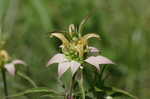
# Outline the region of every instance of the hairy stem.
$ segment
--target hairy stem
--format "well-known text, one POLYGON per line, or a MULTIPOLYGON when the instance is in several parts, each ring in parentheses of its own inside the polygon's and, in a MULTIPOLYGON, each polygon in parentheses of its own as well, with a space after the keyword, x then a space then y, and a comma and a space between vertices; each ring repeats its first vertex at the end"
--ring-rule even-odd
POLYGON ((7 84, 6 78, 5 69, 4 68, 0 69, 2 70, 1 73, 2 71, 2 76, 3 80, 4 88, 5 99, 8 99, 8 95, 7 84))

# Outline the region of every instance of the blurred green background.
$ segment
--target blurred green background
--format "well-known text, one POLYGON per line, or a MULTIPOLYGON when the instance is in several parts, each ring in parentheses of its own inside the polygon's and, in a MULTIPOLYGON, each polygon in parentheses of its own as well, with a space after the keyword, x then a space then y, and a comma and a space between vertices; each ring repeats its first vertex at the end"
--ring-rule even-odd
MULTIPOLYGON (((85 27, 84 33, 91 32, 96 32, 101 36, 101 40, 97 40, 95 39, 90 41, 90 45, 100 48, 103 54, 113 60, 117 64, 113 67, 111 67, 111 77, 107 79, 109 84, 128 91, 137 96, 141 99, 149 99, 150 95, 150 66, 150 49, 149 45, 150 41, 150 0, 84 0, 0 0, 0 24, 4 23, 3 25, 4 33, 10 35, 5 47, 12 56, 25 60, 28 64, 28 67, 23 71, 35 81, 39 86, 52 88, 57 90, 59 87, 57 77, 57 66, 53 66, 49 68, 44 67, 49 59, 49 58, 60 51, 58 47, 61 43, 58 39, 50 39, 48 36, 48 32, 67 29, 69 24, 75 23, 74 24, 78 25, 85 16, 92 12, 92 16, 88 21, 85 27)), ((13 77, 8 74, 7 79, 8 79, 9 93, 12 94, 19 92, 31 87, 29 83, 22 79, 18 77, 13 77)), ((13 99, 43 99, 36 95, 31 95, 15 98, 13 99)), ((3 89, 2 78, 0 74, 0 99, 3 95, 3 89)))

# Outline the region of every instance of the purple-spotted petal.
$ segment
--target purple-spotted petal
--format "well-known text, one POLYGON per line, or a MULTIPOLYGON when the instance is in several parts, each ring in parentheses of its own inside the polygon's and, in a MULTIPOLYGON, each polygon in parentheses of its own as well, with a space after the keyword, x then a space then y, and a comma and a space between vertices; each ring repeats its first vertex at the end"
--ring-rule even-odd
POLYGON ((89 49, 91 53, 98 53, 99 51, 97 48, 89 46, 88 49, 89 49))
POLYGON ((55 55, 48 61, 47 66, 48 66, 54 63, 59 63, 67 61, 67 59, 66 59, 64 54, 59 54, 61 53, 55 55))
POLYGON ((75 61, 71 61, 70 63, 72 74, 73 74, 77 71, 81 64, 75 61))
POLYGON ((67 70, 68 70, 70 66, 70 62, 62 62, 64 63, 59 63, 58 68, 58 74, 60 78, 67 70))
POLYGON ((12 62, 14 65, 17 64, 27 65, 24 61, 17 59, 15 60, 12 61, 12 62))
POLYGON ((12 63, 8 63, 10 64, 5 64, 5 68, 8 72, 10 74, 13 76, 14 76, 16 71, 15 68, 14 64, 12 63))
POLYGON ((99 62, 95 56, 90 56, 92 57, 88 57, 85 61, 90 64, 93 65, 99 70, 99 62))

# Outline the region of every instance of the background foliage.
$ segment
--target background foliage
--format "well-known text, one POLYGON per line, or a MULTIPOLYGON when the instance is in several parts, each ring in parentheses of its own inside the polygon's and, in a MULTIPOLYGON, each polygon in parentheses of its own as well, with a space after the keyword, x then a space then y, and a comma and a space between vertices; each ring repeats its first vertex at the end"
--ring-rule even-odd
MULTIPOLYGON (((129 0, 65 0, 0 0, 0 23, 4 22, 4 32, 9 35, 8 41, 5 47, 13 57, 21 58, 27 62, 29 66, 26 70, 21 70, 37 82, 38 86, 43 86, 55 89, 60 91, 58 84, 59 82, 57 78, 57 67, 53 66, 50 68, 46 68, 45 66, 49 58, 55 53, 59 52, 58 45, 62 44, 56 39, 50 39, 47 33, 56 30, 62 30, 67 29, 68 24, 74 23, 78 25, 83 18, 87 15, 92 12, 92 15, 86 26, 84 33, 89 32, 94 32, 98 33, 101 37, 101 41, 95 40, 91 41, 90 44, 97 47, 101 49, 102 54, 112 59, 116 64, 114 67, 109 67, 110 75, 108 79, 108 84, 127 90, 137 96, 141 99, 149 99, 150 95, 149 90, 150 86, 149 85, 150 78, 148 76, 150 72, 149 64, 150 56, 149 40, 150 34, 150 5, 149 7, 150 1, 148 0, 135 0, 137 1, 129 0)), ((28 88, 31 87, 29 83, 18 77, 11 78, 8 74, 8 79, 9 93, 13 94, 28 88)), ((18 99, 42 99, 38 95, 30 95, 22 97, 18 97, 18 99)), ((0 76, 0 98, 3 94, 2 89, 3 87, 0 76)))

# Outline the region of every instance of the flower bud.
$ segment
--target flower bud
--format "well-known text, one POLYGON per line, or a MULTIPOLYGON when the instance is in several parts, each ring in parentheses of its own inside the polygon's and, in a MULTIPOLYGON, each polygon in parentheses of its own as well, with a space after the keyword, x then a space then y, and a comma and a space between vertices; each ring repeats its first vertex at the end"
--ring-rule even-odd
POLYGON ((10 57, 9 57, 8 53, 4 50, 0 50, 0 67, 6 62, 8 61, 10 57))

